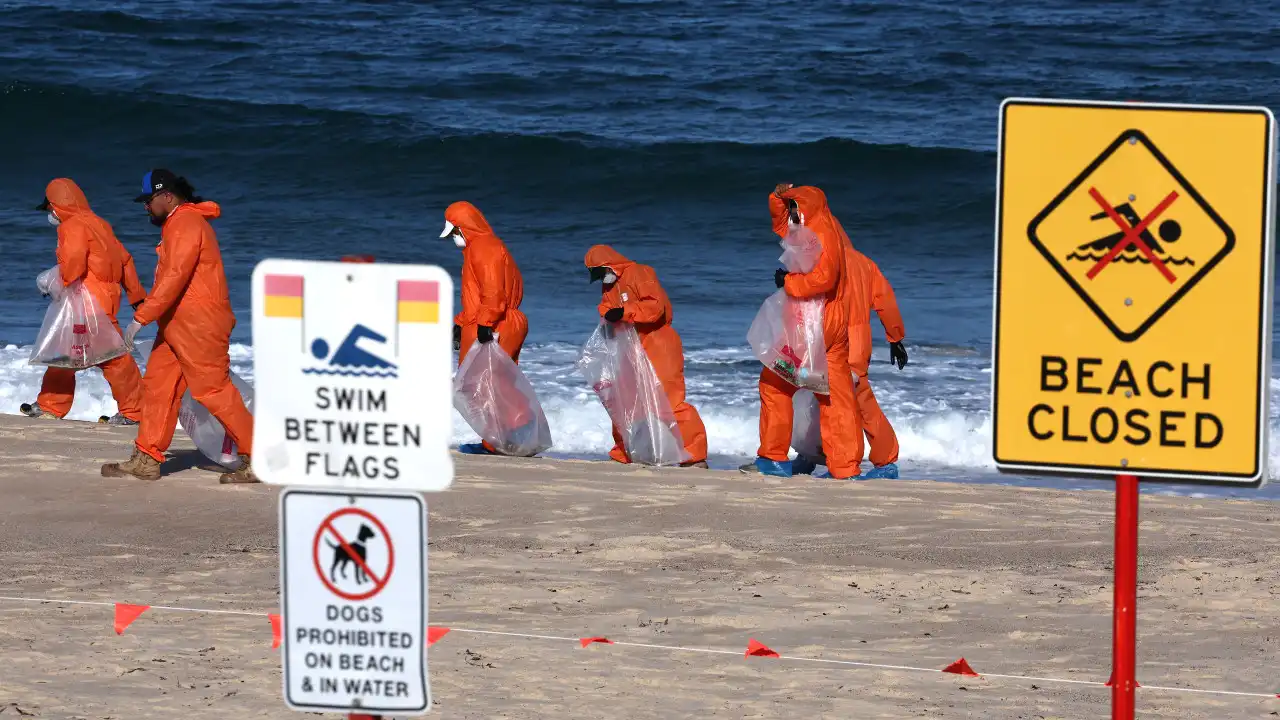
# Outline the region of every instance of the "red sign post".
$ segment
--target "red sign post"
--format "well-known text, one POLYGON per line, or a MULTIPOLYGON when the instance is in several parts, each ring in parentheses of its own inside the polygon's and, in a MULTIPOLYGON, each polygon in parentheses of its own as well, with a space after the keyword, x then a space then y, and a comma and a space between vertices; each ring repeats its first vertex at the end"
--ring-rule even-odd
POLYGON ((1115 584, 1114 588, 1113 631, 1112 720, 1133 720, 1135 716, 1136 658, 1136 598, 1137 594, 1139 485, 1138 478, 1132 475, 1117 475, 1116 480, 1116 507, 1114 561, 1115 584))

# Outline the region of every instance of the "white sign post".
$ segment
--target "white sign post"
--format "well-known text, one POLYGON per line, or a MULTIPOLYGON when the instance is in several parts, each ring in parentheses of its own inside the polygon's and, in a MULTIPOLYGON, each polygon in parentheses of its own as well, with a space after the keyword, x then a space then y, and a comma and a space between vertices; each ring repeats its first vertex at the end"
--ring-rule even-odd
POLYGON ((454 470, 449 447, 452 430, 452 279, 437 266, 361 264, 271 259, 259 263, 253 274, 253 334, 255 383, 254 470, 264 482, 362 490, 442 491, 451 484, 454 470))
POLYGON ((404 491, 441 491, 452 484, 452 278, 437 266, 271 260, 260 262, 253 274, 253 329, 255 392, 254 470, 264 482, 313 488, 288 488, 280 495, 280 533, 284 695, 293 710, 420 715, 431 706, 426 654, 427 606, 426 506, 422 498, 404 491))
POLYGON ((431 703, 426 656, 427 601, 426 570, 426 507, 420 496, 388 494, 353 496, 337 492, 289 488, 281 495, 280 513, 282 570, 284 689, 287 704, 295 710, 413 714, 427 713, 431 703))

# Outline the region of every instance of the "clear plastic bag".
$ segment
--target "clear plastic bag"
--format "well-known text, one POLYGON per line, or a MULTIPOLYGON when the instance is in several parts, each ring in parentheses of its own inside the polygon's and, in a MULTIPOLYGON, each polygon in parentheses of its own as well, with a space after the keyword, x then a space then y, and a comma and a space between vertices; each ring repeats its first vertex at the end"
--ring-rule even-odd
MULTIPOLYGON (((767 367, 791 384, 822 394, 829 392, 828 374, 823 319, 823 313, 826 300, 822 297, 803 299, 791 298, 780 288, 763 303, 748 331, 747 339, 756 357, 767 367)), ((783 252, 779 259, 790 272, 806 273, 812 271, 821 255, 821 245, 813 232, 802 226, 792 228, 781 242, 783 252)))
POLYGON ((822 448, 818 401, 813 392, 802 389, 796 391, 793 397, 793 416, 791 446, 799 454, 807 457, 820 464, 825 464, 825 458, 822 448))
POLYGON ((60 266, 56 265, 39 274, 36 279, 36 285, 41 294, 46 296, 50 296, 56 299, 60 296, 64 286, 61 277, 61 273, 60 266))
POLYGON ((471 428, 502 455, 531 457, 550 448, 552 440, 548 422, 531 384, 519 367, 496 342, 473 344, 454 378, 453 405, 471 428))
POLYGON ((606 323, 600 324, 584 346, 576 366, 591 385, 622 437, 624 448, 632 462, 650 465, 675 465, 689 460, 674 414, 660 382, 634 327, 628 323, 606 323))
POLYGON ((36 339, 28 362, 32 365, 43 365, 78 370, 96 366, 128 353, 121 335, 114 326, 111 319, 81 281, 75 281, 53 296, 36 339))
MULTIPOLYGON (((237 470, 241 463, 239 458, 238 449, 219 421, 187 391, 182 397, 179 414, 179 423, 200 452, 212 461, 232 471, 237 470)), ((230 374, 231 381, 241 395, 248 410, 252 413, 254 389, 233 371, 230 374)))

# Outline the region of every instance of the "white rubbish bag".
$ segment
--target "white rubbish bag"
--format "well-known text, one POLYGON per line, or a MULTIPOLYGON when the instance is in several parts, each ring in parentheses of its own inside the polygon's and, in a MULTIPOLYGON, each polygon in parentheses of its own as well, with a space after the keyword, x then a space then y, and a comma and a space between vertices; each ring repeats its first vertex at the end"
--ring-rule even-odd
POLYGON ((632 462, 649 465, 677 465, 690 459, 686 450, 672 409, 634 326, 629 323, 611 323, 603 320, 584 346, 576 366, 591 385, 623 439, 623 446, 632 462))
MULTIPOLYGON (((237 447, 218 420, 202 405, 196 401, 188 389, 182 397, 179 414, 179 423, 183 429, 202 454, 214 462, 232 471, 238 469, 241 463, 237 447)), ((254 390, 249 384, 232 371, 230 375, 233 384, 241 395, 248 410, 252 413, 254 390)))
POLYGON ((64 287, 61 277, 60 266, 56 265, 39 274, 36 279, 36 284, 38 289, 42 295, 49 296, 57 299, 64 287))
POLYGON ((471 428, 502 455, 531 457, 552 447, 551 432, 543 410, 531 384, 517 365, 497 342, 477 343, 473 344, 454 378, 453 405, 471 428))
MULTIPOLYGON (((828 371, 823 321, 824 297, 798 299, 789 296, 780 288, 762 304, 747 333, 747 340, 756 356, 765 366, 793 385, 821 394, 829 393, 828 371)), ((821 246, 813 232, 801 225, 792 228, 780 243, 784 250, 779 259, 790 272, 807 273, 813 269, 821 255, 821 246)))
POLYGON ((793 397, 793 416, 791 446, 799 454, 813 460, 819 464, 825 464, 825 458, 822 448, 818 401, 814 393, 808 390, 801 389, 796 391, 793 397))
POLYGON ((40 275, 52 298, 28 361, 30 365, 42 365, 78 370, 96 366, 128 353, 121 335, 114 326, 111 319, 80 280, 62 288, 60 278, 50 275, 56 267, 40 275))

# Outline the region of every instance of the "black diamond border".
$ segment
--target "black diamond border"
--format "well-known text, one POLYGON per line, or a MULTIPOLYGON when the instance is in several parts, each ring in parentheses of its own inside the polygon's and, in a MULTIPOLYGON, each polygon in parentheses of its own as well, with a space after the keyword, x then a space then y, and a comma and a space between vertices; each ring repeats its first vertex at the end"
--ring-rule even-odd
POLYGON ((1133 128, 1124 131, 1029 223, 1027 233, 1031 242, 1112 333, 1123 342, 1134 342, 1151 327, 1224 258, 1234 249, 1236 243, 1234 232, 1180 172, 1141 130, 1133 128), (1164 168, 1225 234, 1226 242, 1223 248, 1206 263, 1176 292, 1135 330, 1127 333, 1121 330, 1094 301, 1080 284, 1065 269, 1037 235, 1038 226, 1096 170, 1131 137, 1142 143, 1164 168))

